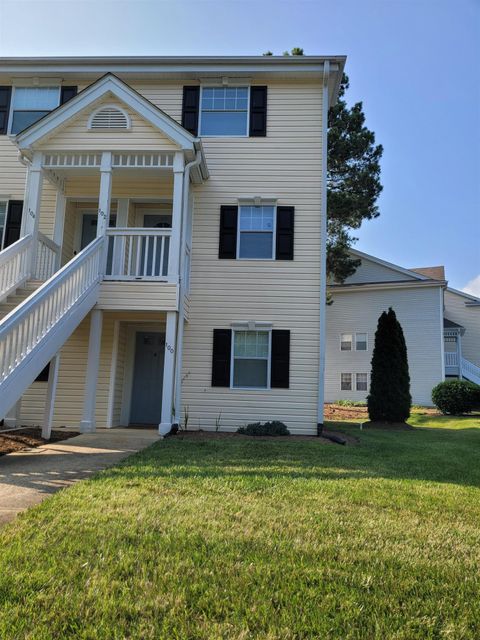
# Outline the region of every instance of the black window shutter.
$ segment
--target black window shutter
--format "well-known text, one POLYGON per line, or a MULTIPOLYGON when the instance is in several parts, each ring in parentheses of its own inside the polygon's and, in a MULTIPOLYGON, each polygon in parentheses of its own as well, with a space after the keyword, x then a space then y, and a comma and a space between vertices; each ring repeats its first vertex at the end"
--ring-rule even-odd
POLYGON ((271 388, 289 388, 289 376, 290 354, 290 330, 272 330, 271 375, 271 388))
POLYGON ((212 386, 219 387, 230 387, 231 344, 231 339, 232 331, 229 329, 214 329, 213 334, 213 347, 212 370, 212 386))
POLYGON ((276 260, 293 260, 294 256, 294 218, 295 208, 292 206, 278 206, 277 209, 276 234, 276 260))
POLYGON ((252 137, 265 137, 267 133, 267 86, 251 86, 250 91, 250 116, 249 135, 252 137))
POLYGON ((200 86, 183 86, 183 93, 182 118, 182 126, 191 133, 196 136, 198 135, 198 126, 199 106, 200 90, 200 86))
POLYGON ((20 237, 21 224, 22 220, 23 201, 18 201, 10 200, 8 204, 5 229, 4 244, 4 248, 16 242, 20 237))
POLYGON ((8 119, 11 95, 11 86, 0 86, 0 134, 7 134, 8 119))
POLYGON ((219 259, 236 259, 237 233, 238 206, 222 205, 220 213, 219 253, 219 259))
POLYGON ((77 95, 77 90, 79 89, 75 86, 62 86, 61 89, 60 104, 62 105, 77 95))

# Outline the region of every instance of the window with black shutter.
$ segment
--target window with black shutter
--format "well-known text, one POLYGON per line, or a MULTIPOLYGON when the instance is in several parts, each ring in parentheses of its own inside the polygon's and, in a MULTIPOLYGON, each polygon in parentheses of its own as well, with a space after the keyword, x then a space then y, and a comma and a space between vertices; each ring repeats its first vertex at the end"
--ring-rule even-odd
POLYGON ((6 134, 7 132, 9 112, 11 97, 11 86, 0 86, 0 134, 6 134))
POLYGON ((222 205, 220 212, 219 248, 219 259, 235 259, 237 250, 237 237, 238 215, 238 206, 222 205))
POLYGON ((290 330, 272 330, 271 357, 271 388, 289 388, 290 349, 290 330))
POLYGON ((250 89, 250 111, 249 134, 252 137, 265 137, 267 134, 267 86, 252 86, 250 89))
POLYGON ((231 346, 232 332, 230 329, 214 329, 213 334, 212 378, 212 386, 219 387, 230 387, 231 346))
POLYGON ((293 260, 294 254, 294 218, 295 208, 291 206, 278 206, 277 209, 276 232, 276 260, 293 260))
POLYGON ((20 237, 23 207, 23 201, 19 201, 9 200, 5 226, 3 248, 5 248, 17 241, 20 237))
POLYGON ((183 86, 183 93, 182 118, 182 126, 196 137, 198 134, 198 120, 199 110, 200 88, 199 86, 183 86))

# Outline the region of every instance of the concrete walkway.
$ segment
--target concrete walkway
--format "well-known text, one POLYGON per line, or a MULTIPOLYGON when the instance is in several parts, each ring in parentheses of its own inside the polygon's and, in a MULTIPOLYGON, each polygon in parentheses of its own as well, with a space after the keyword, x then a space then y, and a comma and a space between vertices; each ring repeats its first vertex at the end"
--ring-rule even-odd
POLYGON ((0 456, 0 526, 11 520, 20 512, 42 501, 51 494, 114 464, 126 457, 160 440, 156 429, 126 429, 101 429, 91 434, 84 434, 59 442, 0 456))

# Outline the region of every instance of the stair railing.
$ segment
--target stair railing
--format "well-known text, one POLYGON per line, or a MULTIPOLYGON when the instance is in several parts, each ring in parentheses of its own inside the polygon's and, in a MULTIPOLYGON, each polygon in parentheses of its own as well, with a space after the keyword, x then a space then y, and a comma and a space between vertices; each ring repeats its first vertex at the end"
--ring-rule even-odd
POLYGON ((0 302, 25 283, 29 276, 29 258, 32 247, 33 240, 31 235, 26 235, 0 252, 0 302))

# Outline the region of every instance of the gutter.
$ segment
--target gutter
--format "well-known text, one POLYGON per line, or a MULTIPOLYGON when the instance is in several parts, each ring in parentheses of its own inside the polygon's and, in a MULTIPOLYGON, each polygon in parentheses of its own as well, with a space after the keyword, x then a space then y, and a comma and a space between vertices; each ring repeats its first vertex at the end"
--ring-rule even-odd
POLYGON ((175 364, 174 404, 175 408, 174 422, 180 425, 181 419, 182 383, 183 338, 184 334, 185 312, 183 284, 185 267, 185 254, 187 227, 187 221, 189 201, 189 185, 191 169, 201 164, 202 160, 202 154, 201 149, 196 152, 196 158, 187 164, 184 169, 184 176, 182 200, 182 222, 180 249, 179 284, 179 302, 175 364))
POLYGON ((328 136, 329 82, 330 66, 327 60, 324 64, 323 81, 322 110, 322 177, 323 183, 322 187, 321 202, 320 257, 320 297, 319 320, 319 360, 318 383, 317 424, 317 437, 322 434, 324 424, 324 393, 326 334, 326 300, 327 290, 326 283, 327 277, 326 272, 327 258, 327 170, 328 136))

